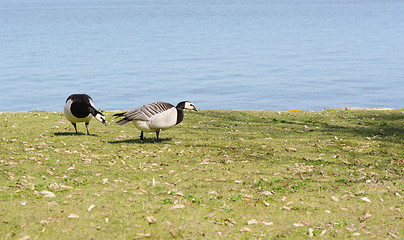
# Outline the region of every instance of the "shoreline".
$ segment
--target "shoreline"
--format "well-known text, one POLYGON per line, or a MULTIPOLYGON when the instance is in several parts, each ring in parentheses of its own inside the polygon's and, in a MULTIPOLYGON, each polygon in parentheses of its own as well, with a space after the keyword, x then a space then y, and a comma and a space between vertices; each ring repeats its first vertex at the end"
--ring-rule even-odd
MULTIPOLYGON (((318 112, 330 110, 341 111, 390 111, 404 109, 404 108, 384 108, 364 107, 333 107, 329 108, 325 108, 321 110, 314 110, 292 109, 280 110, 258 109, 253 110, 247 109, 201 109, 199 110, 218 111, 263 111, 284 112, 318 112)), ((7 113, 18 113, 37 112, 46 112, 59 113, 63 113, 61 112, 54 111, 38 110, 29 110, 27 111, 3 112, 0 111, 0 114, 7 113)), ((127 110, 103 110, 101 111, 108 112, 121 112, 131 110, 129 109, 127 110)))

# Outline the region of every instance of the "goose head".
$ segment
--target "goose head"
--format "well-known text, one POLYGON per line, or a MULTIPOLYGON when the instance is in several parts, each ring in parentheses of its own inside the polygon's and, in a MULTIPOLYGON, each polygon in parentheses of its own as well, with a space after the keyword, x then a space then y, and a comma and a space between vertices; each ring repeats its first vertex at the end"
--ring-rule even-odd
POLYGON ((196 107, 195 106, 192 102, 188 101, 184 101, 179 103, 178 104, 176 107, 177 109, 181 109, 181 110, 185 109, 190 110, 197 111, 196 107))
POLYGON ((94 116, 96 120, 97 120, 106 126, 107 125, 106 123, 105 116, 100 112, 96 110, 95 114, 94 116))

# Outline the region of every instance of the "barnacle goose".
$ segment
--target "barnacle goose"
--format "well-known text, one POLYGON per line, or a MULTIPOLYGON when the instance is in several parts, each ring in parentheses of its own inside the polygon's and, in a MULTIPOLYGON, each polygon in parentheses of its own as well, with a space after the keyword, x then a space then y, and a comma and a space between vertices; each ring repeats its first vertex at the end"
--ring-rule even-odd
POLYGON ((64 109, 64 114, 67 119, 71 122, 75 129, 77 134, 77 130, 76 123, 79 122, 85 122, 86 129, 87 131, 87 135, 91 135, 90 134, 88 129, 89 121, 94 117, 100 122, 106 125, 105 117, 102 113, 96 110, 92 99, 89 95, 85 94, 73 94, 68 97, 64 109))
POLYGON ((157 141, 159 139, 159 135, 160 131, 170 128, 180 123, 184 118, 184 109, 197 111, 193 103, 187 101, 183 101, 174 106, 170 103, 162 102, 156 102, 144 105, 137 109, 134 109, 127 112, 117 113, 112 116, 119 117, 125 117, 117 122, 117 124, 122 125, 131 121, 141 131, 140 140, 143 141, 143 132, 156 132, 157 141))

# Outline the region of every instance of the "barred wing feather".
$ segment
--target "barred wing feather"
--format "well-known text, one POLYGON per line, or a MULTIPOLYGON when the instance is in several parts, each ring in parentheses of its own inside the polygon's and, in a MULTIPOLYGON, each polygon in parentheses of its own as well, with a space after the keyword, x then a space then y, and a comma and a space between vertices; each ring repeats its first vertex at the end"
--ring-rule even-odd
POLYGON ((116 114, 116 116, 124 116, 124 118, 117 122, 117 123, 121 125, 134 120, 148 121, 154 116, 158 114, 166 111, 174 107, 173 105, 168 103, 162 102, 156 102, 148 104, 147 104, 140 107, 141 108, 131 110, 121 115, 116 114))

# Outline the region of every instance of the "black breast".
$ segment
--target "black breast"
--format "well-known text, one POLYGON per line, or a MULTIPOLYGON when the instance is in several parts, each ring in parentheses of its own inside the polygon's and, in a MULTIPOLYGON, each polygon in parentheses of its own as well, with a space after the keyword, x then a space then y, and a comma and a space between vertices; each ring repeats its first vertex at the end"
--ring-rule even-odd
POLYGON ((90 114, 89 107, 91 106, 90 103, 90 99, 92 98, 85 94, 72 94, 67 100, 67 102, 70 98, 73 101, 71 105, 70 110, 73 115, 78 118, 82 118, 86 117, 90 114))
POLYGON ((177 120, 176 124, 179 124, 184 118, 184 110, 182 109, 178 109, 177 107, 177 120))

